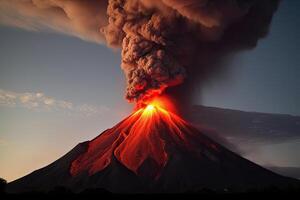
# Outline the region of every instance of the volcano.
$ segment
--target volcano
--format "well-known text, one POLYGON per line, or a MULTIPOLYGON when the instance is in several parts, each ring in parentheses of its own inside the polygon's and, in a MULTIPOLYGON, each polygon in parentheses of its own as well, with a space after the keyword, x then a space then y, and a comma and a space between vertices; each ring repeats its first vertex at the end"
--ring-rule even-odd
POLYGON ((112 128, 105 131, 91 141, 80 143, 68 153, 61 158, 49 165, 13 182, 8 184, 8 192, 44 191, 48 191, 57 186, 63 186, 77 192, 92 188, 102 188, 112 192, 122 193, 165 192, 177 192, 198 191, 202 189, 243 191, 254 188, 262 188, 271 186, 284 187, 300 183, 296 179, 281 176, 261 167, 254 163, 241 157, 215 142, 183 119, 158 105, 152 104, 138 110, 112 128))

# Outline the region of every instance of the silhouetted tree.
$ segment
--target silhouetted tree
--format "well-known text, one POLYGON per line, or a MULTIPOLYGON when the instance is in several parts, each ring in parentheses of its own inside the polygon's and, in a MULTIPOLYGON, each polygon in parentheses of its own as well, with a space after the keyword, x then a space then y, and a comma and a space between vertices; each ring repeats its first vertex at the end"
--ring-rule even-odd
POLYGON ((5 179, 1 178, 0 179, 0 194, 6 193, 5 192, 5 190, 7 185, 7 181, 5 179))

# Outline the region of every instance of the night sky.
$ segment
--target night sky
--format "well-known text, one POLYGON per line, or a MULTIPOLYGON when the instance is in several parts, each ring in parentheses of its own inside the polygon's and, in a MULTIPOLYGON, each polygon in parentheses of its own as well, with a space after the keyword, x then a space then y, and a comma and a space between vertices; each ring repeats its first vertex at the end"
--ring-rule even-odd
MULTIPOLYGON (((10 181, 22 176, 55 160, 64 154, 80 142, 94 138, 102 131, 112 126, 130 113, 133 106, 124 99, 125 79, 120 67, 120 52, 108 48, 104 45, 88 42, 72 37, 56 33, 32 32, 9 27, 0 26, 0 97, 8 94, 8 99, 0 99, 0 176, 10 181), (17 102, 12 99, 16 96, 23 100, 17 102)), ((225 73, 205 84, 201 92, 194 101, 197 104, 248 111, 300 115, 300 61, 299 50, 300 20, 299 15, 300 1, 294 0, 282 1, 273 19, 268 37, 260 40, 256 48, 238 53, 230 62, 230 67, 225 73)), ((300 139, 278 144, 263 146, 254 154, 249 150, 247 157, 256 162, 281 166, 287 166, 300 167, 300 139)))

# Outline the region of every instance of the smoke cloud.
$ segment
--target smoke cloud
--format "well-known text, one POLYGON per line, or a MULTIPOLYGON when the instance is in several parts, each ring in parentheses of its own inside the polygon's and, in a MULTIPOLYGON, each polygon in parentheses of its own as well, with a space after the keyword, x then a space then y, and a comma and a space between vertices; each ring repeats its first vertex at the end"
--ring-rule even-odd
POLYGON ((104 36, 99 29, 107 24, 107 17, 106 13, 107 1, 105 0, 31 0, 0 0, 0 24, 21 28, 33 31, 55 31, 81 38, 81 39, 99 43, 105 42, 104 36))
MULTIPOLYGON (((177 45, 186 49, 175 56, 180 57, 185 65, 185 69, 188 76, 184 83, 178 86, 166 89, 170 95, 175 97, 180 109, 184 109, 179 112, 185 115, 190 115, 185 112, 186 106, 192 104, 196 94, 201 94, 201 87, 210 82, 220 78, 227 73, 229 73, 230 62, 238 52, 255 48, 259 40, 267 36, 272 18, 278 6, 279 1, 265 0, 260 1, 239 1, 241 7, 245 8, 247 11, 240 17, 229 25, 221 32, 215 32, 217 37, 213 38, 214 40, 205 39, 196 32, 192 32, 188 36, 177 41, 177 45), (179 105, 185 105, 185 109, 181 106, 179 105)), ((210 31, 208 36, 215 36, 210 31)))
POLYGON ((25 0, 21 1, 11 0, 1 0, 0 5, 0 23, 35 30, 43 28, 48 28, 65 33, 77 36, 84 39, 98 42, 103 41, 113 48, 121 48, 122 60, 121 66, 127 78, 126 98, 130 101, 143 102, 155 95, 166 92, 176 96, 178 100, 189 101, 196 86, 206 81, 223 70, 224 59, 238 51, 255 47, 258 40, 266 35, 273 15, 279 2, 275 0, 184 0, 88 0, 25 0))

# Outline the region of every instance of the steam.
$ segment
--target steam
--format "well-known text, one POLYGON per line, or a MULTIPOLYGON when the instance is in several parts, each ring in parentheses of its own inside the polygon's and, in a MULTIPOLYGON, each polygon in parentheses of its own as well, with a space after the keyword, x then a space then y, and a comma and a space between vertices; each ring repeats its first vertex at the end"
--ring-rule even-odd
POLYGON ((179 97, 190 98, 195 85, 201 84, 222 68, 223 58, 236 51, 254 47, 259 39, 266 35, 272 16, 276 9, 278 1, 274 0, 225 0, 221 1, 215 0, 111 0, 71 0, 25 0, 21 1, 13 0, 1 0, 0 5, 0 23, 35 30, 46 28, 77 36, 86 40, 99 42, 104 41, 113 48, 121 48, 122 60, 121 66, 127 78, 126 98, 130 101, 142 102, 167 90, 179 97), (179 87, 167 88, 183 83, 186 78, 185 83, 179 87))

